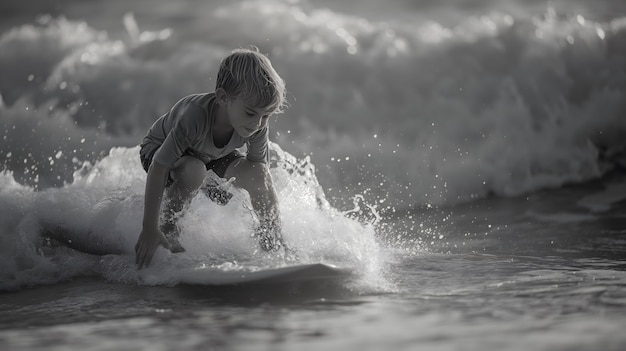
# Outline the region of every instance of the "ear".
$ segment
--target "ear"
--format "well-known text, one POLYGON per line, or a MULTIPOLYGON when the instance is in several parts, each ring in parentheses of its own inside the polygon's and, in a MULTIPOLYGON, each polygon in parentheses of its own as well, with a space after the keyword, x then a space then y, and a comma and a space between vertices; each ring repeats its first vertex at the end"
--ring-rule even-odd
POLYGON ((215 92, 216 100, 220 105, 224 105, 228 102, 229 98, 227 93, 226 92, 223 88, 217 88, 215 92))

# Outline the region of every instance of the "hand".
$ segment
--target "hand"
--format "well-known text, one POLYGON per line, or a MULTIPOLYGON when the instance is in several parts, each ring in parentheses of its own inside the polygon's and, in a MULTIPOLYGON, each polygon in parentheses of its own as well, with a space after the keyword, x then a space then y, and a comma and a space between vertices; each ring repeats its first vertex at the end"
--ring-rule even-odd
POLYGON ((135 246, 136 258, 136 264, 139 270, 140 269, 149 265, 159 245, 161 245, 168 249, 171 249, 171 244, 167 240, 161 231, 157 229, 147 230, 144 228, 141 233, 135 246))

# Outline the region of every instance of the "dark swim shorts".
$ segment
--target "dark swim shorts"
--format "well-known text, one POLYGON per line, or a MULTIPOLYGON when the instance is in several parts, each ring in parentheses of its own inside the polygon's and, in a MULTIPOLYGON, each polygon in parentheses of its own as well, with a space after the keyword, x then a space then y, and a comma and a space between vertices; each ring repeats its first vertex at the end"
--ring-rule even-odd
MULTIPOLYGON (((211 170, 217 174, 220 178, 224 178, 225 173, 229 165, 234 161, 240 158, 244 158, 246 156, 237 150, 234 151, 219 159, 213 160, 205 164, 207 171, 211 170)), ((140 152, 140 160, 143 168, 147 173, 152 161, 153 156, 156 150, 153 152, 140 152)), ((168 179, 166 185, 168 188, 173 183, 173 179, 168 175, 168 179)), ((192 153, 184 153, 190 156, 195 157, 192 153)))

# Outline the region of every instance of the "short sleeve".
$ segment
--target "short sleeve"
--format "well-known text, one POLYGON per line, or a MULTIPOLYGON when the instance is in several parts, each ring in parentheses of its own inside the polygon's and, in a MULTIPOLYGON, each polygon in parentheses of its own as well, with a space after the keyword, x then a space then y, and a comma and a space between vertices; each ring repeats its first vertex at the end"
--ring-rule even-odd
POLYGON ((199 136, 200 132, 200 124, 203 119, 206 119, 206 114, 203 109, 193 104, 188 104, 179 108, 171 112, 177 114, 174 125, 167 135, 162 145, 155 154, 153 160, 168 169, 173 168, 174 164, 182 157, 186 150, 190 148, 195 143, 199 136))

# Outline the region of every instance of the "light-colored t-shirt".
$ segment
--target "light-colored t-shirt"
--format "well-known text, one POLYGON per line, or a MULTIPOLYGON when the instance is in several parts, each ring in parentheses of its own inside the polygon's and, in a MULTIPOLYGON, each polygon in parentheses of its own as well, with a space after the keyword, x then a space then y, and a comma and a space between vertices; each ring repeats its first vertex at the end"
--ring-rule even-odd
POLYGON ((247 146, 247 159, 256 162, 267 162, 268 152, 268 127, 266 126, 247 138, 242 137, 234 131, 228 143, 221 148, 216 147, 214 143, 212 129, 218 106, 216 102, 214 93, 206 93, 186 96, 177 102, 171 110, 156 120, 143 140, 141 151, 144 156, 153 153, 153 161, 169 169, 173 168, 175 162, 185 154, 191 155, 200 159, 205 163, 218 159, 245 145, 247 146))

